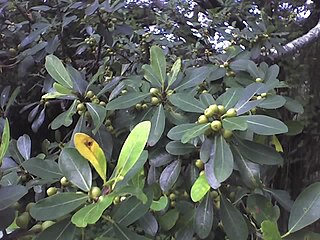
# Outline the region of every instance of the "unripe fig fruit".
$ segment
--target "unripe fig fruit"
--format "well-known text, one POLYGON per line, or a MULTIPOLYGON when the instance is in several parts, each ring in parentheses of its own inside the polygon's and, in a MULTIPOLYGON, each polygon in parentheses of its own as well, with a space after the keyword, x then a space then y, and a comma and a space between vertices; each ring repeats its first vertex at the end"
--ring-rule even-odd
POLYGON ((210 124, 212 130, 215 131, 219 131, 221 129, 222 125, 221 121, 217 120, 215 120, 211 122, 211 126, 210 124))
POLYGON ((57 193, 57 188, 55 187, 49 187, 46 192, 47 192, 47 195, 50 196, 51 196, 57 193))
POLYGON ((237 116, 237 110, 235 108, 232 108, 228 109, 225 115, 227 117, 233 117, 237 116))
POLYGON ((89 197, 93 199, 94 199, 98 198, 101 194, 101 189, 99 187, 95 186, 91 188, 89 192, 89 197))
POLYGON ((204 115, 200 115, 198 119, 198 123, 201 124, 207 123, 208 122, 208 118, 204 115))

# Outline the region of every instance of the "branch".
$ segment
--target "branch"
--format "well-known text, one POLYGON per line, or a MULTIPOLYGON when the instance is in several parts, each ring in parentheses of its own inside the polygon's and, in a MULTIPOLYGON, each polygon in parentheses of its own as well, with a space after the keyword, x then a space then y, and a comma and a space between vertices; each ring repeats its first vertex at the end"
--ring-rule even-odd
POLYGON ((320 38, 320 17, 319 20, 315 27, 314 27, 308 32, 304 35, 290 42, 283 46, 283 52, 279 53, 272 54, 271 57, 275 60, 280 59, 278 58, 292 55, 301 49, 306 47, 310 45, 316 41, 320 38))

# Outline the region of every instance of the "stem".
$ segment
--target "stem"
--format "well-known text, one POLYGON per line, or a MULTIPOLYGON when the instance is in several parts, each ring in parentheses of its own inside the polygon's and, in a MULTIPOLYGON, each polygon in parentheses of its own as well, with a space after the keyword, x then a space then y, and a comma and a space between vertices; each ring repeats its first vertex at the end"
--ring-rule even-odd
POLYGON ((291 233, 291 231, 288 231, 288 232, 281 236, 281 238, 284 238, 290 235, 291 233))

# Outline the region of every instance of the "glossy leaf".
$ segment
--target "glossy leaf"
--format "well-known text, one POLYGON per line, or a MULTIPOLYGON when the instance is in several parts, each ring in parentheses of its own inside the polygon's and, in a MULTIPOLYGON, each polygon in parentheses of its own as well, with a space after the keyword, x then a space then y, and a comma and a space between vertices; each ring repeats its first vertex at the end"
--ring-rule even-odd
POLYGON ((151 128, 150 135, 148 140, 148 144, 149 146, 153 146, 158 142, 162 135, 164 131, 165 125, 165 114, 162 103, 157 108, 157 110, 155 111, 151 120, 151 128))
POLYGON ((215 155, 213 165, 214 163, 214 172, 216 179, 220 182, 222 182, 226 180, 231 174, 233 170, 234 161, 233 160, 233 156, 230 148, 228 143, 225 140, 222 135, 220 135, 215 137, 214 143, 215 149, 215 155))
POLYGON ((63 112, 56 117, 51 123, 51 127, 54 131, 62 126, 69 127, 73 122, 72 116, 76 113, 76 109, 77 103, 75 100, 73 103, 67 111, 63 112))
POLYGON ((26 161, 27 160, 30 158, 31 152, 31 140, 29 136, 30 135, 25 134, 24 135, 19 137, 17 141, 17 147, 20 153, 26 161))
POLYGON ((288 192, 284 190, 270 189, 266 189, 273 197, 283 208, 289 212, 290 212, 293 204, 294 203, 290 196, 288 192))
POLYGON ((238 101, 241 96, 243 89, 239 88, 231 88, 227 90, 226 91, 226 92, 222 94, 217 98, 217 102, 218 104, 222 104, 227 109, 229 109, 235 106, 235 105, 238 101))
POLYGON ((265 196, 258 194, 251 194, 247 199, 247 208, 259 225, 261 225, 263 221, 268 220, 275 222, 277 222, 278 219, 280 214, 280 210, 278 206, 273 206, 270 200, 265 197, 265 196))
POLYGON ((261 225, 261 229, 263 234, 263 239, 266 240, 280 240, 282 239, 279 232, 278 227, 276 222, 268 220, 264 220, 261 225))
POLYGON ((0 189, 0 211, 1 211, 7 208, 24 196, 24 195, 28 193, 28 192, 27 188, 21 185, 13 185, 9 186, 2 186, 0 189))
POLYGON ((195 231, 200 238, 204 239, 208 237, 212 228, 214 215, 213 208, 213 203, 209 193, 208 192, 199 205, 196 209, 195 213, 195 217, 194 221, 195 231))
POLYGON ((196 149, 195 148, 192 144, 184 144, 179 141, 170 141, 166 146, 166 151, 171 154, 174 155, 184 155, 192 152, 196 149))
POLYGON ((190 141, 190 140, 203 134, 204 134, 204 132, 210 128, 210 123, 206 123, 208 124, 199 124, 195 126, 190 129, 182 136, 181 141, 182 143, 186 143, 190 141))
POLYGON ((105 156, 103 151, 95 140, 88 135, 83 133, 76 133, 74 137, 74 144, 79 153, 90 162, 104 182, 106 182, 106 173, 107 165, 105 156))
POLYGON ((161 85, 161 81, 155 71, 151 66, 152 65, 148 65, 146 64, 142 66, 142 68, 144 71, 144 78, 149 81, 152 86, 155 87, 159 87, 160 89, 161 85))
POLYGON ((186 76, 175 90, 179 90, 179 91, 193 87, 201 83, 208 77, 212 70, 212 67, 206 66, 201 66, 203 67, 195 68, 188 68, 185 72, 186 76))
POLYGON ((231 147, 232 150, 235 162, 238 168, 242 180, 246 186, 252 189, 259 187, 261 187, 260 178, 260 169, 259 165, 251 162, 246 159, 245 158, 239 150, 239 149, 235 147, 231 147))
POLYGON ((175 106, 181 109, 186 112, 192 112, 199 113, 203 113, 205 109, 202 106, 200 102, 200 101, 189 95, 184 93, 178 93, 174 94, 169 97, 169 101, 175 106))
POLYGON ((131 197, 123 202, 119 206, 119 207, 114 209, 111 214, 113 219, 114 220, 120 224, 124 226, 127 226, 131 224, 139 219, 146 214, 146 213, 149 209, 151 205, 153 197, 153 193, 151 189, 147 189, 146 193, 148 201, 145 204, 141 202, 141 201, 134 197, 131 197))
POLYGON ((168 81, 168 87, 170 87, 176 80, 181 69, 182 63, 181 58, 178 58, 172 66, 171 70, 169 74, 168 81))
POLYGON ((43 231, 38 235, 35 238, 35 240, 45 240, 50 239, 59 240, 74 239, 76 234, 76 226, 71 223, 70 218, 66 218, 54 224, 43 231))
POLYGON ((284 106, 286 108, 290 111, 296 113, 300 113, 301 115, 304 111, 304 109, 302 105, 296 100, 288 97, 284 97, 286 100, 286 102, 284 106))
POLYGON ((277 95, 273 95, 271 96, 267 96, 267 98, 262 101, 258 106, 265 109, 276 109, 282 107, 286 103, 286 99, 284 97, 277 95))
POLYGON ((226 129, 233 131, 234 130, 238 130, 243 131, 247 129, 248 127, 248 125, 246 119, 239 117, 233 117, 229 118, 225 118, 222 120, 223 128, 226 129))
POLYGON ((215 100, 211 94, 207 93, 204 93, 200 94, 200 98, 199 96, 200 102, 201 102, 203 107, 207 107, 213 104, 215 104, 216 101, 215 100))
POLYGON ((287 126, 284 123, 277 119, 268 116, 262 115, 250 115, 248 116, 242 116, 238 118, 243 119, 245 119, 248 125, 248 129, 249 129, 255 133, 262 135, 272 135, 277 134, 286 133, 288 130, 287 126))
POLYGON ((90 167, 87 160, 81 155, 79 153, 76 149, 72 148, 64 148, 61 152, 59 158, 59 167, 64 176, 73 184, 82 190, 86 192, 90 190, 92 182, 92 175, 90 167))
POLYGON ((213 144, 212 140, 210 138, 206 138, 204 142, 202 144, 200 150, 200 157, 201 161, 205 163, 209 161, 211 153, 211 152, 215 150, 213 144))
POLYGON ((151 94, 149 93, 129 93, 127 94, 119 97, 113 100, 106 105, 106 110, 111 110, 126 109, 133 106, 138 103, 139 103, 151 94))
POLYGON ((201 200, 208 192, 210 189, 210 185, 209 185, 205 174, 201 174, 203 175, 200 175, 193 185, 191 189, 191 193, 190 194, 192 201, 197 202, 201 200))
MULTIPOLYGON (((235 107, 237 110, 238 115, 245 113, 247 110, 246 106, 254 95, 260 91, 265 88, 265 85, 261 83, 254 83, 252 84, 251 84, 244 89, 241 96, 239 100, 236 104, 235 107)), ((260 102, 257 102, 257 106, 259 103, 260 102)), ((252 109, 254 107, 253 105, 252 109)))
POLYGON ((306 188, 302 192, 295 201, 291 209, 288 225, 289 232, 292 233, 297 231, 311 224, 316 221, 320 218, 320 182, 317 182, 310 185, 306 188))
POLYGON ((261 144, 246 140, 239 140, 238 138, 237 143, 238 141, 238 147, 242 155, 247 159, 253 162, 261 164, 270 165, 281 165, 283 164, 283 160, 280 154, 277 152, 272 148, 261 144))
POLYGON ((151 155, 153 156, 150 156, 149 161, 150 165, 155 167, 159 167, 165 165, 166 165, 174 160, 174 156, 171 155, 167 153, 160 151, 159 152, 155 151, 156 152, 151 155))
POLYGON ((163 85, 166 79, 166 61, 164 53, 162 49, 158 46, 152 46, 150 49, 150 58, 151 66, 155 73, 158 77, 163 85))
POLYGON ((78 227, 82 227, 83 228, 87 226, 89 224, 95 224, 101 217, 103 213, 112 203, 114 198, 114 194, 110 194, 106 196, 103 196, 102 200, 99 199, 98 202, 88 205, 84 207, 79 210, 73 215, 71 220, 73 224, 74 224, 78 227))
POLYGON ((169 191, 177 180, 179 176, 181 169, 181 162, 180 160, 176 160, 167 166, 166 167, 161 173, 159 182, 161 189, 165 192, 169 192, 169 191))
POLYGON ((117 222, 113 223, 113 228, 115 233, 117 237, 117 239, 122 240, 149 240, 147 239, 152 240, 148 238, 147 238, 132 231, 128 229, 128 228, 116 223, 117 222))
POLYGON ((122 176, 126 175, 131 168, 135 165, 139 158, 143 150, 144 149, 148 139, 151 127, 151 125, 150 121, 144 121, 135 126, 125 141, 121 150, 116 168, 116 175, 118 176, 122 176))
POLYGON ((64 216, 69 213, 73 211, 86 202, 89 197, 85 194, 76 193, 68 192, 63 193, 59 193, 49 197, 40 200, 32 207, 30 211, 30 215, 35 219, 43 221, 44 220, 54 220, 64 216))
POLYGON ((60 179, 62 176, 61 172, 60 172, 58 164, 55 161, 42 159, 38 158, 32 158, 22 163, 23 168, 27 170, 30 174, 34 175, 43 179, 60 179))
POLYGON ((152 236, 155 236, 157 234, 159 226, 157 221, 153 214, 149 212, 148 212, 141 218, 138 221, 139 226, 144 230, 146 234, 148 234, 152 236))
POLYGON ((93 134, 96 134, 105 119, 106 115, 106 109, 102 106, 97 104, 91 103, 86 103, 87 108, 93 121, 94 125, 94 129, 92 130, 93 134))
POLYGON ((177 221, 179 217, 179 211, 176 209, 172 209, 170 210, 164 214, 165 215, 160 216, 159 221, 161 228, 163 231, 167 231, 173 228, 177 221))
POLYGON ((167 206, 169 201, 168 202, 168 197, 165 195, 162 196, 158 199, 160 200, 153 200, 151 205, 150 208, 151 209, 154 211, 160 211, 164 210, 167 206))
POLYGON ((221 196, 221 220, 223 224, 224 228, 225 231, 230 240, 247 240, 248 236, 248 228, 243 216, 242 215, 239 210, 230 203, 225 197, 221 196))
POLYGON ((72 81, 70 76, 68 72, 64 66, 63 65, 60 59, 53 55, 47 55, 46 58, 45 67, 48 72, 53 79, 63 86, 67 88, 72 89, 73 87, 72 81))
POLYGON ((2 133, 0 149, 0 166, 1 166, 3 159, 9 147, 10 139, 10 128, 8 119, 5 120, 4 128, 2 133))
POLYGON ((174 127, 170 129, 170 130, 167 135, 171 140, 181 140, 182 136, 193 127, 197 125, 193 123, 185 123, 187 124, 182 124, 174 127))

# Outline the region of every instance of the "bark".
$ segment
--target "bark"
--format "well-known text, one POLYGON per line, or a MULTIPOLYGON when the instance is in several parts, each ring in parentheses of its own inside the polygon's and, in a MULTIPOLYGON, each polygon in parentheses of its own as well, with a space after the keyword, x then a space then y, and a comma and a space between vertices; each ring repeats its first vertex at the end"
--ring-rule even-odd
POLYGON ((290 42, 283 46, 283 52, 279 53, 276 53, 270 56, 275 60, 277 60, 280 58, 292 55, 299 51, 299 50, 304 48, 308 46, 317 41, 320 37, 320 19, 319 17, 318 23, 308 32, 302 36, 290 42))

